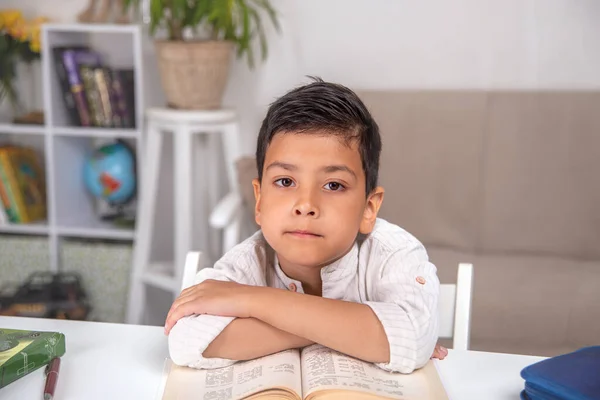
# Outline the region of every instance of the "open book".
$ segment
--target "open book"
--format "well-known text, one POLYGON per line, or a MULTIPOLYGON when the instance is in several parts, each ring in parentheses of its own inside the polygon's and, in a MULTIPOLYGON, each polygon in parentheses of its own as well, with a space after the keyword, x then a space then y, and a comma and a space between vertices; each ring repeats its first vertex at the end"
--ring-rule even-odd
POLYGON ((166 370, 166 379, 162 400, 243 400, 275 399, 286 400, 376 400, 380 399, 425 400, 449 400, 433 361, 428 362, 426 366, 409 374, 391 373, 384 371, 372 364, 345 355, 319 345, 313 345, 301 350, 289 350, 249 361, 238 363, 228 367, 212 370, 199 370, 175 365, 169 359, 166 370))

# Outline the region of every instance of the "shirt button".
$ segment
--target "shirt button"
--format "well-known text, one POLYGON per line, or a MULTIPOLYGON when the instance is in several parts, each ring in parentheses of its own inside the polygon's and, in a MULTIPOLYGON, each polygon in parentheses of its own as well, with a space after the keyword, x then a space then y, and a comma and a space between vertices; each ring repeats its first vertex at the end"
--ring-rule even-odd
POLYGON ((292 291, 296 292, 297 288, 296 284, 294 283, 290 283, 289 285, 289 289, 292 291))
POLYGON ((426 283, 425 277, 424 279, 422 276, 417 276, 416 279, 417 282, 422 285, 426 283))

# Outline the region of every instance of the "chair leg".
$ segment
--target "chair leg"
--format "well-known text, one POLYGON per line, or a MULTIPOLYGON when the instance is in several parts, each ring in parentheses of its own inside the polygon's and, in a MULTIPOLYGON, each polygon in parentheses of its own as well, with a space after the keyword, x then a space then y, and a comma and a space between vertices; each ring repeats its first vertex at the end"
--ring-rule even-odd
POLYGON ((174 134, 174 176, 175 174, 174 189, 175 204, 174 261, 175 277, 177 282, 180 282, 182 278, 186 254, 191 250, 191 243, 193 234, 191 221, 192 209, 192 203, 191 199, 192 195, 192 181, 191 177, 192 173, 192 142, 190 132, 184 127, 180 127, 174 134))
POLYGON ((141 324, 143 319, 145 298, 145 285, 142 279, 149 263, 154 221, 154 213, 158 191, 158 185, 162 144, 162 133, 149 123, 147 131, 147 140, 144 152, 145 167, 142 176, 138 209, 136 219, 137 229, 133 257, 133 269, 131 274, 128 306, 126 322, 134 324, 141 324))
POLYGON ((455 308, 456 308, 454 325, 453 340, 453 348, 460 350, 468 350, 470 346, 470 332, 471 318, 473 270, 473 264, 461 263, 458 268, 456 291, 456 301, 455 308))

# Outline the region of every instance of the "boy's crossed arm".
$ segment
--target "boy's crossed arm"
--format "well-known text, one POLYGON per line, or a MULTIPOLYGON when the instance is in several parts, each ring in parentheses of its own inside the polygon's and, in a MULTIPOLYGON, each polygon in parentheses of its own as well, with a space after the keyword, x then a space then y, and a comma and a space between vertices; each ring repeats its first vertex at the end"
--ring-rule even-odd
POLYGON ((253 359, 285 350, 295 348, 299 348, 307 346, 314 343, 306 339, 289 333, 276 328, 260 320, 253 318, 236 318, 211 342, 203 353, 203 357, 210 358, 221 358, 240 361, 253 359))
POLYGON ((386 334, 377 316, 367 305, 318 297, 266 287, 259 287, 223 281, 207 280, 184 291, 171 307, 165 327, 167 334, 181 317, 194 314, 204 314, 237 317, 214 339, 202 355, 209 358, 215 357, 239 360, 250 359, 290 348, 303 347, 312 343, 318 343, 344 353, 370 362, 387 363, 389 359, 389 345, 386 334))
MULTIPOLYGON (((251 359, 290 348, 302 347, 315 342, 366 361, 389 364, 382 367, 407 373, 423 365, 430 356, 443 359, 448 351, 438 346, 433 352, 429 344, 437 338, 434 332, 436 328, 434 306, 438 297, 417 303, 419 286, 409 294, 399 294, 402 298, 387 302, 372 302, 361 304, 306 295, 279 289, 246 285, 230 282, 207 280, 183 292, 173 305, 168 315, 165 327, 167 334, 179 319, 187 315, 202 314, 238 317, 213 339, 203 353, 206 358, 223 358, 233 360, 251 359), (393 334, 402 331, 401 337, 393 334), (414 348, 424 344, 425 348, 414 348)), ((396 278, 382 279, 379 285, 383 292, 396 294, 404 292, 397 287, 414 285, 413 273, 401 274, 390 274, 396 278)), ((426 276, 435 286, 436 277, 426 276)), ((427 297, 427 293, 420 293, 421 298, 427 297)))

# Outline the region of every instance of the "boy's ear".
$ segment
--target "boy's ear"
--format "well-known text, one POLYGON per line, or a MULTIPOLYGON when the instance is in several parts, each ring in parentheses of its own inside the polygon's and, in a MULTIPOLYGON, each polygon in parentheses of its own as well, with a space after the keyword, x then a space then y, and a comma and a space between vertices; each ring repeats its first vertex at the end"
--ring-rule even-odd
POLYGON ((359 231, 363 234, 367 234, 371 233, 375 225, 378 213, 384 198, 384 187, 376 187, 369 195, 367 199, 360 226, 359 231))
POLYGON ((255 178, 255 179, 252 180, 253 190, 254 188, 255 204, 255 219, 256 223, 260 226, 260 205, 261 195, 261 184, 259 180, 255 178))

